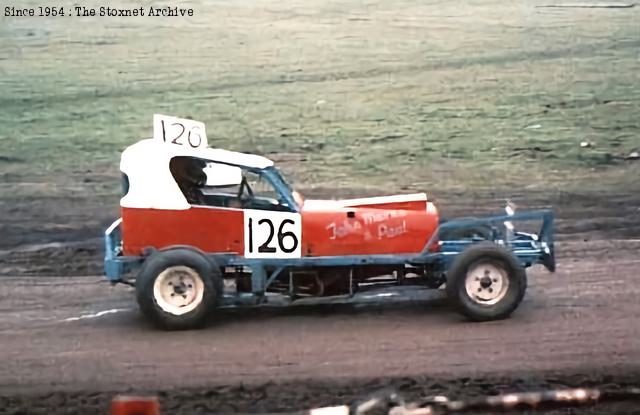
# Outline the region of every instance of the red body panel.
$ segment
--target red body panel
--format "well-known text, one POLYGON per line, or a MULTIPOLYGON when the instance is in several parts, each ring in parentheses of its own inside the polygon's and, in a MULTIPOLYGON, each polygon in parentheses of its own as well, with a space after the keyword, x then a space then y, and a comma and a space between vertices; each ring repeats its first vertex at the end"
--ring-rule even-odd
POLYGON ((201 207, 194 206, 186 210, 173 210, 122 208, 122 233, 125 255, 140 255, 144 247, 150 247, 160 248, 172 245, 189 245, 197 247, 206 252, 230 252, 242 255, 244 251, 243 216, 242 210, 201 207))
POLYGON ((303 211, 302 215, 303 255, 317 256, 415 253, 420 252, 437 227, 438 219, 435 209, 429 214, 425 209, 425 202, 421 202, 422 210, 407 210, 346 207, 338 210, 330 211, 303 211), (348 217, 348 212, 353 212, 353 217, 348 217))
MULTIPOLYGON (((433 204, 423 201, 409 201, 347 207, 328 202, 326 208, 316 204, 313 209, 302 209, 302 256, 338 256, 349 255, 419 253, 437 228, 439 220, 437 210, 433 204)), ((140 255, 143 249, 150 246, 160 248, 172 245, 191 245, 209 253, 224 252, 244 255, 243 210, 195 206, 185 210, 170 210, 122 208, 124 255, 140 255)))

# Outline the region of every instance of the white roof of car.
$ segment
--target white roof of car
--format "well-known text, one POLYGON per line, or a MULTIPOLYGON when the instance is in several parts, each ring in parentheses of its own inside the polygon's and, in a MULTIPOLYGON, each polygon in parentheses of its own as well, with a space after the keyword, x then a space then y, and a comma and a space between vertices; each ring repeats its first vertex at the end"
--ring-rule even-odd
POLYGON ((168 144, 156 139, 144 139, 130 146, 123 151, 119 169, 129 177, 129 191, 121 200, 121 206, 126 207, 166 209, 188 209, 189 205, 184 197, 170 171, 168 162, 175 156, 191 156, 209 161, 223 163, 252 168, 263 169, 274 165, 273 161, 261 156, 207 147, 201 148, 194 148, 172 144, 168 144))
POLYGON ((211 161, 224 163, 259 169, 263 169, 274 165, 273 161, 262 156, 208 147, 202 148, 191 148, 187 146, 182 146, 163 143, 156 139, 144 139, 128 147, 123 153, 123 159, 126 152, 133 158, 139 157, 146 160, 150 158, 163 159, 170 159, 176 156, 191 156, 211 161))

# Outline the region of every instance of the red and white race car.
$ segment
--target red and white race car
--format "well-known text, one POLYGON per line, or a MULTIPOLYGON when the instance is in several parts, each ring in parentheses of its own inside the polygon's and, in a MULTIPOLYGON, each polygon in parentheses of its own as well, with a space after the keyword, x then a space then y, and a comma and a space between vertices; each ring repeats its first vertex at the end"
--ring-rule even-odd
POLYGON ((171 329, 191 328, 203 323, 208 315, 219 307, 266 304, 276 302, 301 303, 309 299, 357 301, 361 294, 399 295, 401 291, 445 288, 460 311, 474 320, 489 320, 507 317, 521 301, 526 287, 526 267, 540 262, 553 272, 555 265, 553 251, 553 214, 549 211, 535 211, 484 218, 442 222, 435 207, 424 193, 343 200, 308 200, 291 188, 271 160, 260 156, 208 148, 204 124, 157 114, 154 118, 154 138, 143 140, 127 148, 120 159, 125 192, 121 200, 121 216, 105 232, 105 270, 109 281, 135 284, 139 304, 144 314, 163 327, 171 329), (515 232, 513 221, 538 220, 542 222, 540 233, 515 232), (128 277, 135 269, 135 283, 128 277))

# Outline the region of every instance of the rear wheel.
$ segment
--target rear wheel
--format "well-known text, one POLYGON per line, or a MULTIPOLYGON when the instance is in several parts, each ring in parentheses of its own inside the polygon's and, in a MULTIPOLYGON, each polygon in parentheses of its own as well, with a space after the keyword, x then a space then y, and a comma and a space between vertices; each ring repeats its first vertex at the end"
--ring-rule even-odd
POLYGON ((459 312, 473 320, 478 321, 496 320, 508 317, 518 306, 524 297, 527 285, 526 272, 512 253, 504 248, 491 242, 482 242, 472 246, 457 256, 447 274, 447 293, 459 312))
POLYGON ((222 292, 222 282, 219 270, 215 267, 201 254, 189 249, 181 248, 157 252, 147 259, 144 266, 136 280, 136 290, 138 303, 144 315, 163 328, 173 330, 194 328, 202 325, 212 310, 218 306, 222 292))

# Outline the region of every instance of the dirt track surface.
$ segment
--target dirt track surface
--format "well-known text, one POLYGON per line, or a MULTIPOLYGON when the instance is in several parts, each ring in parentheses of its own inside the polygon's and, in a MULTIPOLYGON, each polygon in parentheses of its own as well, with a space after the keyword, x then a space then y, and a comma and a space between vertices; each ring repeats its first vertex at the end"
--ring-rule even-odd
POLYGON ((26 407, 33 414, 39 402, 50 409, 56 399, 86 408, 103 407, 114 392, 163 391, 165 405, 194 413, 293 409, 339 402, 390 384, 413 394, 446 393, 470 395, 551 386, 580 386, 594 384, 632 382, 640 367, 640 327, 636 320, 640 312, 638 274, 640 240, 599 240, 586 242, 564 242, 559 245, 559 270, 554 276, 539 268, 530 273, 530 287, 524 302, 510 320, 480 324, 463 321, 440 300, 411 304, 356 307, 308 307, 299 309, 226 312, 202 331, 160 332, 147 325, 138 313, 132 293, 124 287, 111 287, 98 277, 35 278, 29 277, 4 277, 1 288, 0 338, 4 353, 0 390, 5 414, 26 407))
MULTIPOLYGON (((527 295, 519 310, 508 320, 479 324, 465 322, 436 295, 431 301, 375 305, 365 307, 335 306, 224 312, 204 330, 184 332, 160 332, 149 326, 140 315, 131 289, 111 286, 99 275, 101 255, 100 238, 36 245, 24 245, 0 251, 0 340, 4 358, 0 375, 0 414, 107 413, 109 401, 118 392, 159 394, 164 413, 179 414, 286 411, 351 402, 381 388, 393 387, 411 399, 442 393, 453 398, 546 388, 598 386, 611 390, 640 384, 639 294, 638 275, 640 240, 636 238, 639 224, 637 192, 590 195, 564 194, 519 196, 512 191, 513 200, 528 208, 553 206, 558 216, 558 273, 550 274, 539 266, 531 270, 527 295)), ((476 214, 491 214, 502 201, 503 194, 480 195, 469 204, 469 195, 447 195, 437 199, 445 217, 466 216, 473 205, 476 214)), ((628 413, 635 404, 621 403, 583 409, 589 413, 628 413)))

